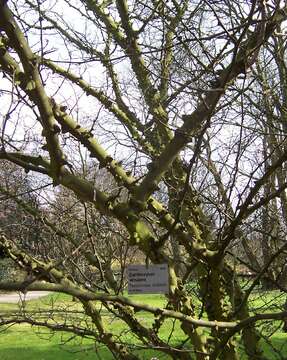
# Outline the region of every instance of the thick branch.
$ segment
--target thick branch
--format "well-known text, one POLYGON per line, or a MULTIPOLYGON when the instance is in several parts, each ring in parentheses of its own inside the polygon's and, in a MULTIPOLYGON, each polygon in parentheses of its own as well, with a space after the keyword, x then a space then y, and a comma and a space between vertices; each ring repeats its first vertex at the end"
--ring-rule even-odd
MULTIPOLYGON (((47 96, 39 73, 37 60, 29 46, 28 43, 18 25, 15 21, 11 12, 7 5, 3 5, 3 2, 0 6, 0 26, 6 33, 9 39, 10 46, 14 48, 20 58, 24 71, 21 75, 22 79, 20 80, 23 90, 27 93, 29 97, 38 107, 41 117, 41 123, 44 129, 44 133, 47 143, 47 148, 51 157, 51 165, 52 175, 55 180, 57 179, 65 163, 65 158, 60 146, 58 138, 58 134, 55 128, 56 123, 53 115, 53 111, 48 96, 47 96)), ((9 60, 5 47, 1 46, 1 52, 0 57, 6 57, 5 61, 9 60)), ((9 66, 13 66, 11 62, 9 66)), ((17 75, 20 75, 19 70, 17 75)))
MULTIPOLYGON (((143 201, 147 199, 153 192, 157 185, 178 155, 181 150, 187 145, 190 140, 199 130, 204 123, 210 119, 220 99, 223 95, 228 84, 231 84, 239 74, 244 73, 251 64, 248 62, 249 58, 258 48, 257 38, 259 30, 254 32, 244 44, 242 44, 241 48, 229 66, 222 70, 217 80, 217 84, 214 88, 215 92, 210 92, 208 96, 200 102, 195 111, 191 114, 184 117, 185 122, 175 133, 174 137, 165 148, 157 160, 153 162, 151 169, 146 176, 139 187, 136 196, 138 200, 143 201)), ((265 40, 271 35, 276 26, 286 18, 285 11, 281 9, 276 11, 272 18, 269 21, 266 26, 265 40)))

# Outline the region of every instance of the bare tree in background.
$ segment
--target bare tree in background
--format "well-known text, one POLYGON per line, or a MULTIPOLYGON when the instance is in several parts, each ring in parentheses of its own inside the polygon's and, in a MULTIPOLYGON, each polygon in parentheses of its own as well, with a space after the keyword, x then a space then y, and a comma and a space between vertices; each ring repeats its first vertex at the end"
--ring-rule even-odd
POLYGON ((88 320, 77 325, 65 321, 60 326, 34 317, 3 320, 3 324, 25 321, 52 329, 71 332, 103 344, 119 359, 141 359, 141 353, 135 353, 134 347, 153 348, 174 359, 239 359, 243 353, 250 359, 265 359, 259 340, 268 338, 261 321, 286 319, 286 311, 267 312, 263 309, 248 309, 253 288, 264 279, 284 292, 286 284, 269 271, 286 250, 285 230, 277 230, 270 213, 282 224, 284 219, 286 179, 286 75, 284 21, 286 17, 287 6, 285 1, 230 2, 226 1, 74 1, 2 1, 0 5, 0 44, 1 94, 3 98, 0 159, 14 163, 28 173, 32 181, 52 180, 54 194, 50 197, 63 209, 76 202, 75 214, 69 218, 70 226, 61 224, 61 218, 45 216, 46 207, 32 213, 34 217, 56 234, 60 253, 66 252, 67 257, 50 259, 40 252, 35 256, 3 232, 1 239, 1 250, 27 271, 29 278, 22 282, 1 282, 0 289, 11 290, 28 289, 57 291, 72 295, 80 301, 88 320), (166 309, 140 304, 121 295, 108 259, 108 251, 121 242, 126 250, 135 249, 147 263, 167 263, 169 270, 169 290, 166 309), (106 326, 97 302, 123 322, 137 340, 136 345, 130 343, 106 326), (172 318, 178 323, 185 336, 185 341, 175 343, 161 336, 160 329, 172 318), (257 276, 246 290, 237 276, 239 265, 252 270, 257 276), (94 286, 89 281, 88 266, 93 266, 102 277, 101 289, 94 286), (147 311, 155 317, 152 324, 140 323, 137 311, 147 311), (113 180, 107 186, 92 175, 105 170, 113 180), (114 234, 100 229, 106 222, 113 225, 114 234), (196 285, 196 293, 188 291, 190 282, 196 285), (96 236, 103 236, 100 253, 96 236), (263 261, 258 260, 260 252, 265 255, 263 261))

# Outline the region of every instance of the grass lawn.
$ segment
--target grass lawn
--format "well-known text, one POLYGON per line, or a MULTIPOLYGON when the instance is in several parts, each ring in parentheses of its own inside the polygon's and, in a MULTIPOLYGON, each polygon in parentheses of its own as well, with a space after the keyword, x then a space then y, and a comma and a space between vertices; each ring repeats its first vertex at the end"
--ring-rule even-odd
MULTIPOLYGON (((11 327, 0 333, 0 360, 81 360, 100 359, 109 360, 115 359, 103 346, 96 348, 91 340, 83 340, 64 333, 51 333, 47 330, 42 328, 34 327, 24 324, 11 327)), ((61 309, 65 309, 70 311, 72 316, 81 310, 79 303, 71 301, 71 297, 60 294, 53 294, 37 300, 32 300, 27 303, 27 310, 31 311, 35 311, 40 308, 47 311, 52 307, 56 310, 61 309)), ((264 352, 269 360, 281 359, 275 352, 279 349, 284 359, 287 359, 287 334, 282 333, 280 328, 274 332, 269 345, 263 342, 264 352)), ((254 294, 251 300, 252 307, 256 308, 261 307, 260 311, 264 312, 264 304, 268 307, 268 302, 278 296, 277 304, 284 302, 284 298, 281 299, 279 293, 272 292, 271 294, 265 293, 264 295, 254 294)), ((171 342, 176 343, 185 339, 177 323, 172 334, 173 323, 170 319, 165 326, 161 330, 161 336, 165 338, 171 337, 171 342)), ((164 296, 158 295, 144 295, 146 296, 134 295, 133 300, 141 302, 146 302, 156 306, 163 306, 165 302, 164 296)), ((124 328, 121 322, 116 318, 113 319, 109 316, 104 316, 106 323, 113 331, 122 332, 124 328)), ((169 360, 168 356, 144 349, 140 352, 141 359, 150 360, 151 356, 156 356, 160 359, 169 360)), ((11 312, 17 309, 17 304, 0 304, 0 312, 11 312)), ((146 324, 151 324, 151 315, 144 313, 139 313, 140 321, 146 324)), ((275 328, 281 325, 277 322, 268 325, 270 331, 270 326, 275 328)), ((130 342, 132 337, 128 332, 124 338, 130 342)), ((105 315, 105 309, 102 314, 105 315)))
MULTIPOLYGON (((0 334, 0 360, 81 360, 100 359, 109 360, 115 359, 104 346, 96 345, 90 340, 83 340, 80 338, 73 338, 72 334, 58 333, 51 333, 49 330, 25 324, 11 326, 0 334)), ((38 299, 27 302, 26 308, 28 311, 45 310, 49 310, 52 306, 55 311, 65 309, 73 313, 81 310, 80 304, 71 300, 71 297, 63 294, 54 294, 38 299)), ((154 306, 163 306, 165 302, 164 296, 158 295, 148 295, 143 298, 135 295, 133 299, 140 302, 145 301, 150 303, 154 306)), ((114 331, 121 333, 124 329, 122 324, 117 318, 105 317, 105 310, 102 311, 106 324, 114 331)), ((164 359, 170 359, 166 354, 163 358, 158 352, 145 349, 140 351, 142 359, 150 360, 151 356, 157 356, 164 359)), ((0 312, 6 312, 10 313, 19 310, 16 304, 0 304, 0 312)), ((151 323, 151 318, 150 314, 141 315, 141 321, 151 323)), ((131 336, 126 333, 125 338, 130 341, 131 336)), ((167 338, 170 333, 166 333, 167 338)))

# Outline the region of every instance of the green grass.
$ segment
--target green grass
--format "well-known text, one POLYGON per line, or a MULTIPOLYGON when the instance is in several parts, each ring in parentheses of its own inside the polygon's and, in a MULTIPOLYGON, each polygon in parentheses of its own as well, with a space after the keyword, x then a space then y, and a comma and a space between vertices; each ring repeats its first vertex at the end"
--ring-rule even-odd
MULTIPOLYGON (((75 339, 71 339, 71 336, 64 333, 52 333, 45 329, 25 324, 11 326, 0 334, 0 360, 55 360, 59 359, 64 360, 84 360, 97 359, 96 353, 100 354, 99 359, 109 360, 115 359, 108 350, 103 346, 97 345, 98 349, 91 340, 75 339)), ((36 300, 28 301, 25 307, 27 311, 31 312, 39 310, 49 310, 52 306, 54 310, 66 310, 72 312, 81 311, 82 307, 78 302, 74 302, 71 297, 63 294, 53 294, 36 300)), ((111 318, 105 309, 101 310, 105 323, 114 333, 118 334, 122 333, 125 328, 122 322, 116 318, 111 318)), ((155 306, 163 306, 166 301, 163 295, 148 295, 143 297, 135 295, 132 297, 134 301, 143 302, 147 302, 155 306)), ((0 304, 0 308, 1 312, 12 313, 19 310, 18 304, 0 304)), ((153 356, 162 357, 158 352, 145 349, 140 351, 142 359, 148 360, 153 356)), ((141 313, 140 318, 141 322, 147 324, 151 324, 152 314, 141 313)), ((132 335, 128 334, 122 336, 122 340, 130 341, 132 335)), ((161 336, 168 337, 170 333, 164 329, 161 336)), ((165 354, 164 359, 170 359, 165 354)))
MULTIPOLYGON (((28 325, 16 325, 10 329, 0 334, 0 344, 1 360, 85 360, 96 360, 99 353, 99 359, 110 360, 115 359, 105 347, 101 346, 95 347, 91 341, 71 340, 68 343, 62 344, 68 340, 69 336, 62 334, 52 334, 47 331, 34 328, 28 325)), ((141 358, 148 360, 153 356, 163 357, 155 351, 145 350, 141 352, 141 358)), ((170 359, 165 354, 164 359, 170 359)), ((134 352, 139 353, 139 351, 134 352)))
MULTIPOLYGON (((72 339, 71 336, 64 333, 51 333, 45 329, 22 324, 11 327, 0 333, 0 360, 83 360, 98 359, 111 360, 114 358, 104 346, 96 348, 92 340, 84 340, 77 338, 72 339), (100 354, 99 358, 95 355, 100 354)), ((75 313, 81 311, 81 305, 77 302, 73 302, 70 296, 62 294, 53 294, 40 299, 27 302, 26 307, 27 311, 48 310, 52 307, 56 310, 67 310, 75 313)), ((270 338, 272 347, 262 340, 262 346, 268 359, 272 360, 279 359, 272 346, 276 349, 281 351, 283 358, 287 359, 287 334, 282 333, 278 327, 279 321, 268 325, 271 332, 274 327, 274 335, 270 338)), ((249 305, 253 308, 260 308, 260 312, 267 311, 276 311, 279 309, 274 308, 270 308, 271 301, 276 298, 276 304, 279 306, 284 303, 285 297, 280 296, 280 293, 275 291, 267 293, 258 293, 252 294, 249 305)), ((171 330, 173 326, 173 320, 167 320, 165 325, 161 329, 160 334, 162 338, 167 339, 171 335, 171 341, 175 344, 186 339, 176 321, 174 330, 171 334, 171 330)), ((166 301, 163 295, 134 295, 132 297, 134 301, 148 303, 154 306, 163 306, 166 301)), ((108 316, 107 311, 103 308, 102 312, 105 323, 112 331, 121 334, 125 329, 123 324, 119 319, 108 316)), ((146 349, 140 352, 141 359, 149 360, 152 356, 156 356, 160 359, 169 360, 168 355, 161 355, 155 352, 146 349)), ((152 319, 152 315, 140 311, 138 318, 144 325, 151 325, 152 319)), ((12 312, 18 310, 17 304, 0 304, 0 308, 1 312, 12 312)), ((131 334, 127 333, 121 339, 131 343, 131 334)), ((80 318, 84 315, 78 314, 77 316, 80 318)))
POLYGON ((52 336, 46 332, 44 334, 43 330, 40 332, 28 325, 17 325, 1 334, 0 338, 1 360, 10 360, 14 359, 31 360, 53 360, 57 359, 66 360, 80 360, 84 359, 89 360, 93 358, 92 353, 83 351, 79 352, 76 352, 82 349, 75 344, 71 344, 64 347, 57 345, 63 340, 59 334, 52 336))

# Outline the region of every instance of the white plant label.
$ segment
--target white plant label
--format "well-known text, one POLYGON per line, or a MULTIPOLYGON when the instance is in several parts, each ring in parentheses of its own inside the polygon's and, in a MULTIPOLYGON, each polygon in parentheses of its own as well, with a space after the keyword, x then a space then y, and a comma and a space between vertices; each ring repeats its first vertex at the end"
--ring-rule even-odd
POLYGON ((127 269, 128 285, 128 294, 167 294, 169 291, 169 285, 168 264, 155 264, 147 266, 145 265, 128 265, 127 269))

